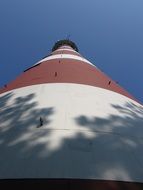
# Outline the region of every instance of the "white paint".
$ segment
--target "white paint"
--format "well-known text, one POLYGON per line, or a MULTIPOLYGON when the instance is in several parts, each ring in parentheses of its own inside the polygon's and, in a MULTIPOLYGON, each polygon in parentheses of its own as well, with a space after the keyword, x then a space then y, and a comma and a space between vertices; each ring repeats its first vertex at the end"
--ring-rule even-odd
POLYGON ((76 53, 80 55, 78 52, 72 49, 65 49, 61 48, 63 49, 58 49, 52 52, 66 51, 68 51, 76 53))
POLYGON ((71 46, 60 46, 58 49, 62 48, 73 49, 71 46))
POLYGON ((58 54, 56 55, 52 55, 45 58, 39 61, 38 63, 34 64, 35 65, 36 65, 42 62, 50 60, 59 59, 71 59, 75 60, 82 61, 89 64, 93 66, 96 66, 94 65, 86 59, 76 55, 66 54, 58 54))
POLYGON ((59 83, 36 85, 17 89, 10 92, 4 93, 0 95, 0 102, 3 107, 0 107, 0 153, 1 151, 0 161, 1 165, 0 170, 0 178, 69 178, 92 179, 100 179, 143 182, 143 150, 143 106, 133 100, 112 91, 86 85, 59 83), (37 128, 40 116, 44 118, 44 127, 37 128))

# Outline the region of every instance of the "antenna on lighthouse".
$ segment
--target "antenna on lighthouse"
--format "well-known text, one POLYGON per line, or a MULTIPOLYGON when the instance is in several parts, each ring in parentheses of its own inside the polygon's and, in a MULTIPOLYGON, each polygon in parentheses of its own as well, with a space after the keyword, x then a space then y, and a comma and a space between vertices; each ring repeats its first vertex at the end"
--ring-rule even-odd
POLYGON ((69 40, 71 35, 69 34, 68 34, 66 39, 69 40))

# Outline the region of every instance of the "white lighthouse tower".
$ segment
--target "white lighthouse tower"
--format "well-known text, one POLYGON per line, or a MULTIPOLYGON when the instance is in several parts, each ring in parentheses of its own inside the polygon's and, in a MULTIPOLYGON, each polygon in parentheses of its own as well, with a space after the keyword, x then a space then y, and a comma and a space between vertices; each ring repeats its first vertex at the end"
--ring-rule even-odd
POLYGON ((54 46, 50 55, 47 56, 26 70, 12 82, 4 86, 0 91, 0 188, 5 187, 10 187, 16 189, 23 187, 33 189, 37 188, 54 189, 74 189, 91 190, 95 189, 104 190, 137 189, 135 190, 143 189, 143 106, 131 95, 89 61, 81 56, 75 43, 69 40, 59 40, 54 46))

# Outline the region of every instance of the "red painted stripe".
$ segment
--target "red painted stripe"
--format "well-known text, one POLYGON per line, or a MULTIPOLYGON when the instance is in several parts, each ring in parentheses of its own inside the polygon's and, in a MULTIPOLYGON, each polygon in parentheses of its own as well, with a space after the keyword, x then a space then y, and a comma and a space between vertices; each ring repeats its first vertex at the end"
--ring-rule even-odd
POLYGON ((0 90, 0 94, 1 93, 14 89, 18 88, 37 84, 48 83, 72 83, 89 85, 98 87, 110 90, 126 96, 130 98, 135 100, 133 96, 132 96, 115 82, 95 67, 84 62, 71 59, 55 59, 53 60, 45 61, 21 74, 18 78, 9 84, 4 88, 0 90))
POLYGON ((0 188, 3 189, 11 189, 18 190, 22 188, 27 189, 40 189, 59 190, 142 190, 143 188, 143 183, 131 182, 118 181, 106 180, 99 180, 81 179, 11 179, 7 180, 0 180, 0 188))

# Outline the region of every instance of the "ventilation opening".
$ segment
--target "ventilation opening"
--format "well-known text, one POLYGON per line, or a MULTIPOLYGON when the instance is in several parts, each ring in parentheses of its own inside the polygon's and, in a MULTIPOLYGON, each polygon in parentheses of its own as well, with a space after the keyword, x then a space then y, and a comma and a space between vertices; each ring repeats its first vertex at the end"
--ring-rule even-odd
POLYGON ((57 72, 55 72, 55 77, 57 77, 57 72))
POLYGON ((43 126, 43 118, 41 116, 39 120, 39 125, 36 127, 39 128, 43 126))

